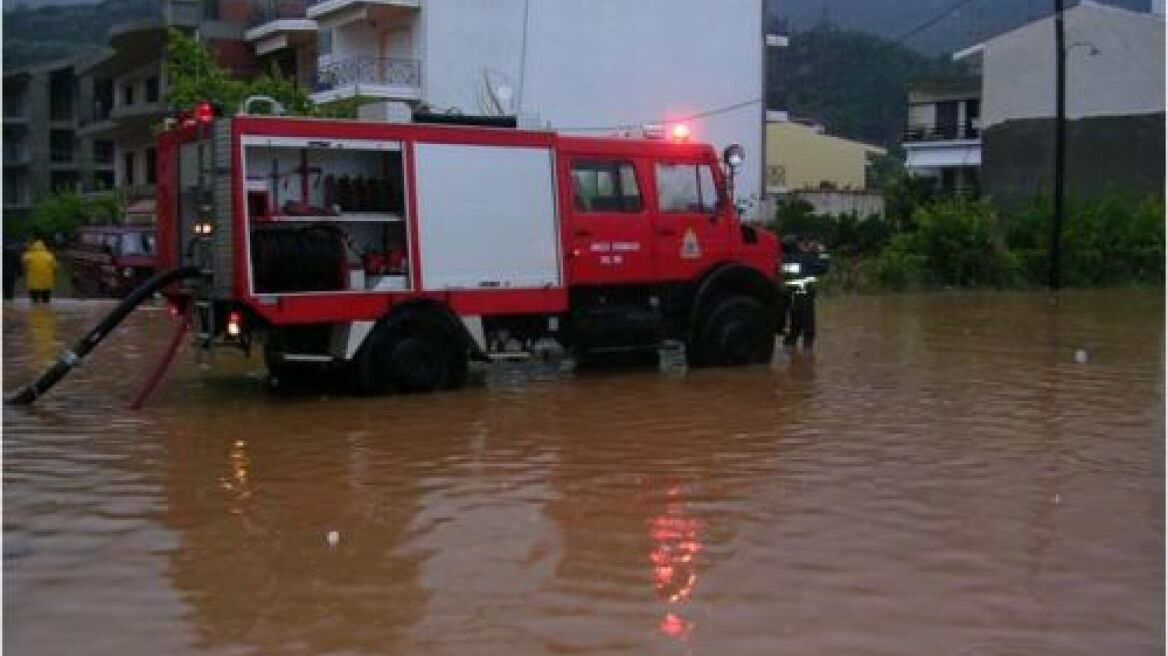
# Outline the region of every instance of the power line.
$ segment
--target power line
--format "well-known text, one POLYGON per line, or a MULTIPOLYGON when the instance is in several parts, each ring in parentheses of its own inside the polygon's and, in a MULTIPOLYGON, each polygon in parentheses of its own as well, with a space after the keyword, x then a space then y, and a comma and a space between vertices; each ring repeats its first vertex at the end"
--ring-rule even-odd
POLYGON ((912 37, 930 28, 946 19, 963 8, 977 1, 978 0, 961 0, 936 16, 906 31, 893 40, 902 43, 912 37))
POLYGON ((557 131, 572 132, 599 132, 629 130, 637 130, 648 124, 660 124, 668 122, 686 122, 698 120, 738 110, 762 102, 762 98, 755 98, 685 116, 677 117, 668 120, 656 119, 639 123, 605 126, 583 126, 579 127, 559 126, 553 126, 557 131))

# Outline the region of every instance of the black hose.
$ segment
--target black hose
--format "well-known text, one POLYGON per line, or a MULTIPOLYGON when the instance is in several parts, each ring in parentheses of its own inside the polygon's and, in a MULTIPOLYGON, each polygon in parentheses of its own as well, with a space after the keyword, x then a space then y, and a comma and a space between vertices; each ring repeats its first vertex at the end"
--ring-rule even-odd
POLYGON ((82 359, 125 319, 131 311, 152 295, 175 281, 200 275, 200 268, 193 266, 188 266, 157 273, 124 298, 113 310, 70 350, 66 350, 54 364, 33 383, 25 386, 6 399, 8 403, 21 405, 30 404, 43 395, 80 363, 82 359))

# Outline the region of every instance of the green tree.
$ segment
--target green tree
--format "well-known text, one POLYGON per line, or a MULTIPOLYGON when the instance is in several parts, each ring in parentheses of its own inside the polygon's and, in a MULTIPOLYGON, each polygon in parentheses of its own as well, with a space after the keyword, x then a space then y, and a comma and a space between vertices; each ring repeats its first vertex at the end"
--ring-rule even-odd
MULTIPOLYGON (((288 115, 313 116, 328 114, 313 103, 307 89, 295 80, 284 75, 275 64, 266 72, 250 82, 233 79, 228 71, 219 65, 201 42, 176 30, 171 30, 168 45, 167 70, 169 90, 167 100, 174 107, 189 108, 203 101, 218 103, 227 113, 234 113, 247 97, 255 95, 267 96, 279 102, 288 115)), ((250 110, 265 111, 264 107, 257 103, 250 110)))
POLYGON ((258 95, 267 96, 282 104, 286 113, 291 115, 308 116, 317 115, 317 108, 311 99, 308 90, 295 80, 284 75, 277 66, 273 63, 269 71, 252 81, 247 88, 247 96, 258 95))
POLYGON ((228 72, 217 63, 203 44, 194 38, 172 28, 169 33, 167 48, 166 71, 168 87, 167 100, 170 105, 180 108, 190 108, 203 100, 217 103, 232 112, 245 97, 248 88, 246 83, 231 78, 228 72))
POLYGON ((121 206, 117 198, 111 194, 86 197, 72 191, 61 191, 46 197, 37 202, 32 211, 30 223, 30 231, 34 237, 69 240, 81 225, 96 223, 109 223, 117 221, 121 213, 121 206))

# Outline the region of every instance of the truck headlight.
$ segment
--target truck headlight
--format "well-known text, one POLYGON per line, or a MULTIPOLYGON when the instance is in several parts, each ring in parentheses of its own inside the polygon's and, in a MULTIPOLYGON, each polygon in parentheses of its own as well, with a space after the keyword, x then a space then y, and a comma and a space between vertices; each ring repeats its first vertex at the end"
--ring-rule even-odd
POLYGON ((130 267, 125 267, 122 272, 124 277, 128 278, 132 277, 133 273, 133 269, 130 267))
POLYGON ((782 266, 784 274, 797 275, 801 274, 801 263, 784 263, 782 266))

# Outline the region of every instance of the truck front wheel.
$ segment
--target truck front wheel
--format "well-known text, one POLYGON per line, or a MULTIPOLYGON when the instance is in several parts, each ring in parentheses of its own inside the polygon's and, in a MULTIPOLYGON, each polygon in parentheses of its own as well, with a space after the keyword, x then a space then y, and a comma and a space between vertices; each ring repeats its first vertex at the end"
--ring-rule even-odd
POLYGON ((763 304, 751 296, 738 294, 725 297, 713 303, 709 312, 705 314, 696 336, 696 343, 690 348, 695 357, 695 364, 703 365, 726 366, 769 363, 773 357, 775 342, 774 332, 763 304))

